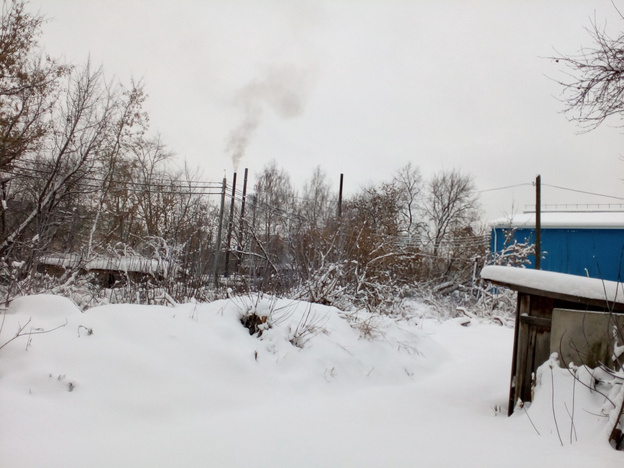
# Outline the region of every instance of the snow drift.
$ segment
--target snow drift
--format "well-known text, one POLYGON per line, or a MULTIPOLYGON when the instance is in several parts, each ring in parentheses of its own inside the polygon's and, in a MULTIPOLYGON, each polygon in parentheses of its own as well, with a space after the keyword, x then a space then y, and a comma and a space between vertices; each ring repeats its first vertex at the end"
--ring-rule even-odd
MULTIPOLYGON (((600 432, 605 420, 597 416, 587 432, 576 426, 577 438, 561 447, 550 424, 548 405, 538 397, 528 413, 542 435, 537 435, 526 414, 520 412, 509 419, 500 415, 507 398, 512 329, 473 320, 468 328, 454 320, 438 323, 425 306, 413 303, 410 317, 399 318, 365 313, 345 313, 334 308, 268 297, 246 296, 204 304, 186 304, 175 307, 108 305, 81 312, 69 299, 45 295, 15 299, 4 318, 0 347, 28 322, 25 332, 39 332, 16 339, 0 350, 0 450, 3 467, 111 467, 218 466, 223 467, 412 466, 622 466, 624 454, 611 449, 600 432), (256 332, 241 325, 242 317, 258 316, 256 332)), ((576 414, 600 410, 601 401, 576 398, 576 414)), ((561 415, 560 426, 570 428, 561 415)))

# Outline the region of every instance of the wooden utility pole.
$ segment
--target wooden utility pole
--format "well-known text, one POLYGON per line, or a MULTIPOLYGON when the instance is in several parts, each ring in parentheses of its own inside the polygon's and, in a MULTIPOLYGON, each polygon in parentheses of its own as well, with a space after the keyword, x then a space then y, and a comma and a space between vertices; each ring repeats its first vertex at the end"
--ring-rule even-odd
POLYGON ((541 176, 537 175, 535 183, 536 189, 535 221, 535 269, 540 271, 541 267, 541 176))
POLYGON ((219 217, 219 222, 216 241, 215 245, 215 249, 213 271, 213 281, 215 288, 218 287, 218 273, 219 257, 221 245, 221 236, 223 220, 225 197, 226 193, 227 181, 225 176, 222 183, 221 199, 219 217))

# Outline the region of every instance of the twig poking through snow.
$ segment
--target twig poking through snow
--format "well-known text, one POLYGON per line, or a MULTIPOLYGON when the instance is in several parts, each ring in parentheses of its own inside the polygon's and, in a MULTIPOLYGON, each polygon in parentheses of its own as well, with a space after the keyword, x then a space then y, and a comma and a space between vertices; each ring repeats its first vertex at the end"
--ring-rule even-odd
POLYGON ((527 410, 526 409, 524 402, 522 400, 518 400, 518 406, 523 409, 532 426, 538 435, 542 435, 540 433, 533 422, 527 410))
POLYGON ((6 346, 13 341, 20 337, 24 336, 28 336, 29 338, 33 335, 49 333, 63 327, 67 325, 67 318, 64 324, 58 326, 51 329, 32 329, 28 332, 24 332, 25 328, 30 324, 31 320, 32 319, 28 319, 28 320, 23 326, 19 326, 18 330, 14 336, 5 342, 0 345, 0 350, 6 346))
POLYGON ((551 372, 551 397, 552 409, 553 417, 557 433, 561 446, 563 446, 564 445, 562 441, 560 433, 556 416, 555 407, 555 400, 554 381, 554 377, 553 366, 552 362, 548 364, 551 372))

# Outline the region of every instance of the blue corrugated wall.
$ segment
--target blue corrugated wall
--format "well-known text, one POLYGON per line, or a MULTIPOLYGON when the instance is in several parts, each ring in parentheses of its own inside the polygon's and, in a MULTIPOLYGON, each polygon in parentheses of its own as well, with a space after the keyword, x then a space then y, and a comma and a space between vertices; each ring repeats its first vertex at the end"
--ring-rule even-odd
MULTIPOLYGON (((614 281, 621 281, 624 277, 624 230, 618 229, 560 229, 544 228, 541 233, 543 258, 541 266, 543 270, 558 272, 614 281)), ((492 231, 491 248, 493 252, 500 252, 504 246, 505 237, 503 228, 494 228, 492 231)), ((527 238, 531 243, 535 243, 535 229, 516 229, 515 238, 518 242, 524 242, 527 238)), ((535 258, 531 256, 531 265, 526 268, 535 267, 535 258)))

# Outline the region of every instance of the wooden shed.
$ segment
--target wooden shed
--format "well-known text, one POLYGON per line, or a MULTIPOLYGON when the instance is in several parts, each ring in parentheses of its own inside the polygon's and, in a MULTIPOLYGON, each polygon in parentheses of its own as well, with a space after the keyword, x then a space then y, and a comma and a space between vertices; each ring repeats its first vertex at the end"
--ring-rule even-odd
POLYGON ((599 363, 612 364, 613 344, 614 337, 612 331, 616 327, 621 332, 624 328, 624 292, 620 283, 560 273, 504 266, 486 266, 481 273, 481 278, 517 291, 517 300, 508 412, 511 416, 518 400, 525 402, 532 401, 532 377, 539 366, 547 361, 552 352, 559 352, 563 366, 572 361, 577 365, 584 364, 595 368, 599 363))
POLYGON ((92 273, 102 287, 112 287, 116 284, 124 282, 128 279, 139 283, 154 279, 161 280, 173 274, 174 270, 168 261, 147 258, 139 256, 123 256, 115 257, 103 256, 95 257, 87 261, 77 254, 53 254, 38 259, 38 269, 47 273, 59 276, 67 270, 74 270, 84 273, 92 273))

